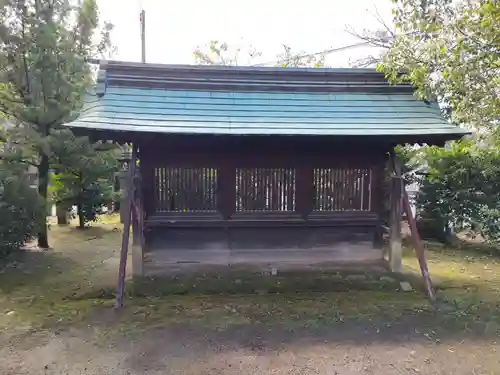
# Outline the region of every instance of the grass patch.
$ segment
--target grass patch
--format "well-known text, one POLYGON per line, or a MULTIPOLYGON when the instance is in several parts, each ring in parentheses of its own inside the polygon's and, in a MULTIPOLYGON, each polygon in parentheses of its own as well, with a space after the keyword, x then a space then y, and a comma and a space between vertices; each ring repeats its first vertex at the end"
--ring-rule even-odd
MULTIPOLYGON (((429 246, 427 254, 431 276, 437 288, 440 303, 431 307, 422 292, 416 291, 405 293, 398 291, 399 277, 385 273, 303 272, 280 273, 275 276, 236 269, 225 273, 209 273, 165 279, 149 280, 133 287, 128 283, 126 306, 118 315, 112 310, 118 265, 121 233, 118 215, 107 217, 86 230, 77 230, 74 225, 63 227, 52 225, 50 236, 52 249, 47 251, 29 249, 17 253, 0 266, 0 329, 13 329, 90 323, 107 332, 130 333, 171 324, 187 324, 220 329, 243 325, 281 326, 293 329, 297 327, 320 327, 353 321, 374 325, 396 325, 408 319, 428 319, 432 324, 482 331, 495 331, 500 325, 500 261, 495 252, 476 251, 472 248, 453 249, 439 246, 429 246)), ((405 251, 404 264, 410 278, 419 279, 420 273, 417 260, 408 247, 405 251)))
POLYGON ((156 296, 181 295, 194 293, 199 294, 282 294, 330 292, 346 292, 354 290, 391 291, 398 291, 400 277, 386 272, 371 272, 367 273, 355 272, 338 272, 318 271, 296 272, 286 271, 273 276, 265 272, 253 272, 235 269, 231 270, 226 269, 219 271, 206 272, 202 274, 190 274, 178 276, 144 279, 136 283, 135 287, 136 295, 143 296, 156 296))
POLYGON ((134 334, 141 330, 173 324, 183 324, 196 325, 213 329, 223 329, 243 325, 262 325, 272 327, 295 328, 308 327, 312 328, 355 321, 390 322, 412 314, 432 314, 432 309, 424 298, 416 292, 402 294, 390 292, 357 291, 353 293, 322 293, 266 295, 192 295, 152 298, 135 298, 126 307, 114 326, 119 332, 134 334))
POLYGON ((95 299, 69 301, 69 297, 89 292, 104 285, 108 287, 115 282, 117 245, 119 244, 120 234, 117 217, 110 217, 108 223, 98 223, 85 230, 78 230, 74 225, 64 226, 51 225, 50 238, 51 249, 43 251, 31 247, 13 254, 0 265, 0 327, 41 327, 63 322, 72 322, 82 320, 97 306, 109 303, 95 299))

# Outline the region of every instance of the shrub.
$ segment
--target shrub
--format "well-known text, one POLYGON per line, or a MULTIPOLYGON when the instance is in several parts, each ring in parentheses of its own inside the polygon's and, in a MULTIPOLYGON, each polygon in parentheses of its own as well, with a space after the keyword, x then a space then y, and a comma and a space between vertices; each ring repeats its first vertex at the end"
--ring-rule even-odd
POLYGON ((30 182, 27 174, 16 166, 9 163, 0 163, 0 257, 4 257, 13 251, 18 249, 36 235, 43 218, 43 205, 36 189, 30 187, 30 182))
POLYGON ((452 227, 455 231, 470 230, 480 233, 485 238, 490 241, 496 242, 500 241, 500 153, 496 147, 480 147, 475 144, 467 142, 456 142, 446 149, 431 147, 425 150, 425 159, 429 169, 429 173, 422 186, 418 201, 419 209, 425 219, 431 220, 441 227, 436 230, 442 233, 448 232, 448 228, 452 227))

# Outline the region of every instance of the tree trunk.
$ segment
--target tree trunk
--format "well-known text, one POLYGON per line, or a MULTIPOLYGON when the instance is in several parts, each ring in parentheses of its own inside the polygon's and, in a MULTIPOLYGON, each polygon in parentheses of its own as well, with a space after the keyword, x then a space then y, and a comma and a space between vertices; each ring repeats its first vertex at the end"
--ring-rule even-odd
POLYGON ((47 214, 46 211, 49 174, 49 156, 42 151, 40 157, 40 163, 38 167, 38 189, 39 195, 43 198, 44 202, 44 220, 41 224, 40 229, 38 235, 38 245, 40 248, 49 249, 48 238, 48 230, 46 218, 47 214))
POLYGON ((82 209, 80 204, 77 205, 77 210, 79 222, 78 228, 80 229, 84 229, 85 227, 85 220, 84 218, 82 209))

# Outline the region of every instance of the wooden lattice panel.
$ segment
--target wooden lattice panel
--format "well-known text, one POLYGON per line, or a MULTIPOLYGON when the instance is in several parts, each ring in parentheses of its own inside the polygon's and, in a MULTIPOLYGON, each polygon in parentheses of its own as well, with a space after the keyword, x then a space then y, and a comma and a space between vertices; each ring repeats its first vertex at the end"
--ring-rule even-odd
POLYGON ((236 168, 236 212, 291 212, 295 211, 296 205, 296 171, 292 168, 236 168))
POLYGON ((371 211, 371 196, 370 192, 371 188, 371 171, 368 169, 350 169, 318 168, 313 170, 314 198, 313 207, 313 211, 371 211))
POLYGON ((212 212, 217 211, 217 199, 218 171, 214 168, 184 168, 160 167, 155 169, 155 188, 156 212, 212 212))

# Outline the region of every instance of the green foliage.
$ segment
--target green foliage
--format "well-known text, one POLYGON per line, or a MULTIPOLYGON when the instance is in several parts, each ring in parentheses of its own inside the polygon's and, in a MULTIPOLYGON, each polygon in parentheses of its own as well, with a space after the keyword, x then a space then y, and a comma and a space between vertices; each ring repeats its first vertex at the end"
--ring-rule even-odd
MULTIPOLYGON (((34 151, 39 179, 39 194, 46 199, 52 145, 59 141, 53 133, 61 124, 70 119, 72 111, 81 105, 83 95, 92 83, 92 70, 85 60, 92 57, 99 57, 111 48, 109 38, 112 27, 106 23, 99 29, 98 9, 96 0, 82 0, 78 1, 66 0, 50 1, 28 0, 5 0, 0 3, 0 83, 0 113, 11 121, 24 129, 24 148, 34 151), (95 37, 100 31, 100 38, 95 37)), ((39 235, 39 246, 48 247, 47 228, 43 227, 39 235)))
POLYGON ((471 229, 480 233, 488 240, 498 242, 500 238, 500 156, 498 147, 481 147, 471 142, 457 142, 452 144, 447 148, 429 147, 422 150, 429 168, 427 177, 424 181, 418 203, 424 218, 433 220, 441 225, 443 232, 450 223, 458 231, 471 229))
POLYGON ((18 249, 36 234, 42 219, 43 206, 39 198, 37 191, 30 186, 30 177, 28 174, 28 166, 19 162, 15 157, 16 153, 12 151, 12 145, 4 141, 0 143, 0 259, 13 251, 18 249))
POLYGON ((463 1, 439 0, 400 0, 395 3, 395 20, 400 32, 379 68, 394 82, 410 82, 417 87, 419 96, 431 99, 437 98, 447 107, 453 121, 473 127, 490 127, 497 124, 500 113, 500 37, 497 28, 500 23, 500 4, 494 0, 463 1))
POLYGON ((500 116, 500 35, 496 27, 500 24, 500 4, 494 0, 457 1, 447 0, 398 0, 394 2, 394 20, 399 32, 379 67, 393 83, 408 82, 414 85, 420 98, 437 99, 442 106, 444 114, 453 122, 477 130, 476 139, 452 143, 448 149, 424 148, 413 153, 409 158, 418 159, 429 168, 429 177, 425 180, 419 202, 423 219, 432 221, 440 233, 445 234, 450 224, 455 230, 472 229, 480 232, 490 241, 500 241, 499 173, 500 167, 498 148, 494 139, 498 139, 497 127, 500 116))
MULTIPOLYGON (((229 66, 248 65, 255 64, 255 60, 263 55, 257 50, 251 44, 243 48, 230 45, 227 43, 213 40, 203 49, 199 47, 193 52, 196 64, 205 65, 222 65, 229 66)), ((290 46, 283 45, 283 52, 276 57, 276 61, 270 64, 265 64, 283 67, 324 67, 324 55, 320 54, 316 55, 312 55, 306 54, 304 55, 293 52, 290 46)))
POLYGON ((257 51, 253 46, 249 45, 244 48, 245 57, 242 57, 242 47, 230 46, 228 43, 215 40, 211 40, 205 48, 198 47, 193 53, 196 63, 202 65, 213 65, 236 66, 240 64, 249 64, 256 58, 262 55, 262 53, 257 51))
POLYGON ((92 144, 87 137, 75 137, 70 131, 62 131, 57 135, 61 141, 58 148, 53 149, 57 156, 57 160, 54 164, 56 172, 52 180, 50 192, 55 203, 67 207, 77 206, 77 211, 79 219, 79 225, 82 229, 86 224, 97 219, 98 214, 102 213, 103 206, 112 202, 114 197, 113 190, 114 175, 118 170, 118 163, 119 149, 113 145, 98 142, 92 144))

